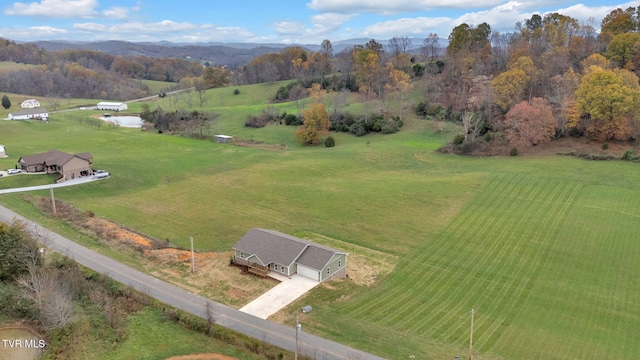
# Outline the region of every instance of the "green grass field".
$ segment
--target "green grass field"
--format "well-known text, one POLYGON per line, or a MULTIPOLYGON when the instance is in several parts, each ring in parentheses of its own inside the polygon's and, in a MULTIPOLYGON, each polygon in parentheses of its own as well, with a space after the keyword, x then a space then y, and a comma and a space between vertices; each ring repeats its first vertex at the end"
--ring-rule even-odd
MULTIPOLYGON (((91 112, 76 112, 52 117, 52 123, 0 122, 0 134, 11 158, 0 160, 0 168, 13 167, 18 156, 54 149, 71 152, 91 151, 96 168, 105 168, 113 174, 109 180, 56 191, 56 197, 161 239, 186 247, 192 235, 199 250, 227 251, 251 227, 270 228, 290 234, 313 233, 396 255, 400 259, 393 272, 371 287, 358 286, 348 281, 317 289, 285 310, 292 315, 301 305, 312 304, 315 311, 304 315, 305 330, 393 359, 466 356, 471 308, 476 309, 474 347, 476 359, 530 359, 633 358, 640 349, 640 284, 637 259, 640 254, 640 169, 637 164, 618 161, 592 162, 562 156, 473 158, 438 154, 434 151, 458 131, 448 124, 442 132, 432 123, 408 118, 404 130, 394 135, 370 135, 360 138, 335 133, 336 148, 298 146, 291 126, 271 126, 261 129, 244 129, 246 115, 260 113, 280 83, 240 87, 240 95, 232 95, 233 88, 213 89, 205 110, 221 113, 219 126, 223 133, 275 144, 287 144, 287 150, 268 150, 227 145, 113 127, 91 128, 78 121, 91 112)), ((16 205, 22 201, 20 195, 2 195, 0 203, 16 205)), ((15 186, 23 176, 0 180, 0 188, 15 186)), ((281 111, 295 111, 295 104, 279 104, 281 111)), ((152 103, 169 109, 168 99, 152 103)), ((36 210, 24 205, 19 208, 28 215, 36 210)))

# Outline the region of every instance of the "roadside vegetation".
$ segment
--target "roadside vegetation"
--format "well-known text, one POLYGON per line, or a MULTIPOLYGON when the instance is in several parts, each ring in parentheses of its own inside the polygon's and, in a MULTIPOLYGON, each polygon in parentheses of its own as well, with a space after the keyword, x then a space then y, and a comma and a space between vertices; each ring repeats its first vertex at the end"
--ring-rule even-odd
POLYGON ((44 254, 39 251, 40 247, 23 224, 17 222, 13 224, 0 224, 0 304, 3 308, 0 323, 9 324, 18 322, 34 331, 46 344, 42 359, 130 359, 133 353, 137 357, 166 358, 172 356, 190 354, 222 354, 234 359, 290 359, 292 354, 215 325, 215 313, 209 321, 175 310, 104 276, 83 268, 70 259, 56 253, 44 254))
MULTIPOLYGON (((423 58, 413 58, 404 52, 401 37, 388 50, 374 40, 341 54, 332 54, 327 42, 321 52, 312 54, 294 48, 257 58, 244 69, 245 82, 254 84, 188 91, 129 106, 132 113, 162 110, 173 115, 210 113, 217 115, 202 123, 211 133, 233 135, 236 144, 219 144, 178 132, 143 131, 110 126, 94 127, 86 119, 97 115, 86 110, 53 115, 49 125, 29 121, 0 123, 9 158, 0 160, 2 168, 12 168, 20 155, 56 148, 70 152, 92 152, 95 165, 113 174, 106 180, 56 191, 56 197, 85 213, 91 213, 184 249, 193 235, 197 251, 226 252, 253 226, 345 245, 355 258, 363 253, 390 255, 374 266, 385 267, 365 283, 349 279, 323 284, 275 316, 274 320, 293 325, 302 305, 313 305, 313 312, 301 316, 305 330, 389 358, 421 357, 444 358, 467 353, 470 311, 475 308, 474 358, 628 358, 638 352, 640 299, 637 291, 640 249, 637 238, 640 194, 638 187, 638 79, 632 70, 635 58, 620 58, 610 42, 636 36, 612 26, 627 13, 621 10, 605 20, 598 36, 591 26, 559 14, 533 15, 514 35, 493 34, 487 24, 456 27, 445 53, 431 37, 425 40, 423 58), (350 130, 358 121, 381 130, 359 134, 350 130), (399 129, 382 131, 392 118, 399 129), (330 70, 322 66, 324 56, 332 61, 330 70), (334 147, 321 146, 331 135, 334 147), (501 155, 471 157, 452 154, 501 155), (248 120, 265 125, 247 127, 248 120), (319 77, 328 81, 307 82, 319 77)), ((32 199, 49 195, 43 191, 29 195, 1 195, 0 202, 27 216, 51 222, 72 235, 74 231, 44 216, 32 199)), ((26 174, 0 180, 0 188, 15 186, 26 174)), ((105 244, 93 245, 131 262, 136 262, 105 244)))

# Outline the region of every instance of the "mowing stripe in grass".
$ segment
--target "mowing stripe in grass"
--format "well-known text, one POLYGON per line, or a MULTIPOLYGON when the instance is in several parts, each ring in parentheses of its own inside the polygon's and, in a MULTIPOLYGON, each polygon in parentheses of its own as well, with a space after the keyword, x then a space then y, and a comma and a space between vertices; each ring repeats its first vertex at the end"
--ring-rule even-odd
POLYGON ((471 307, 482 308, 483 312, 477 323, 477 346, 488 352, 510 325, 533 287, 539 270, 544 262, 549 243, 555 239, 554 228, 562 222, 578 193, 580 185, 533 178, 498 176, 491 179, 451 222, 429 241, 423 241, 410 256, 405 257, 399 264, 396 272, 376 291, 371 292, 357 301, 362 308, 358 310, 356 306, 349 306, 351 316, 378 323, 383 326, 428 336, 446 342, 455 341, 465 336, 468 324, 466 313, 471 307))

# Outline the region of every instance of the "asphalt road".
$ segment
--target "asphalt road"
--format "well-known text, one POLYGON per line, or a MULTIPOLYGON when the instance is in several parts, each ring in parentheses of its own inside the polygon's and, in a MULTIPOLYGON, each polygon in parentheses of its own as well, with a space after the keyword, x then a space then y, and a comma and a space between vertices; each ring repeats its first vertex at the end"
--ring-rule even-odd
MULTIPOLYGON (((137 290, 173 307, 206 319, 206 302, 210 303, 213 310, 214 318, 217 324, 257 339, 291 351, 295 351, 295 329, 264 320, 194 294, 129 267, 76 243, 29 220, 0 205, 0 221, 10 223, 15 219, 23 221, 36 236, 40 238, 48 248, 72 258, 77 262, 97 272, 104 274, 121 283, 131 286, 137 290)), ((350 360, 383 359, 381 358, 305 332, 303 323, 302 330, 299 335, 299 353, 316 359, 331 360, 350 360)))

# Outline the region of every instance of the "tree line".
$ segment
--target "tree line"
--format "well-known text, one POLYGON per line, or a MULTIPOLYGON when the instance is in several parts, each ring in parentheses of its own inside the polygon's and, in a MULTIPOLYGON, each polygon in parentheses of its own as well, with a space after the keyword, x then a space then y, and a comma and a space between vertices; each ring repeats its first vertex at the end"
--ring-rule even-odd
POLYGON ((321 84, 324 89, 336 91, 347 90, 359 93, 364 101, 376 101, 380 112, 393 112, 399 119, 409 104, 422 115, 454 121, 462 125, 464 133, 460 142, 470 148, 485 134, 490 133, 487 139, 505 138, 516 145, 533 146, 554 138, 569 136, 587 136, 596 140, 634 140, 640 131, 638 122, 640 90, 638 78, 640 67, 640 7, 616 9, 604 18, 598 30, 593 20, 582 22, 559 13, 536 14, 515 24, 514 32, 502 33, 495 31, 486 22, 475 26, 463 23, 455 27, 449 35, 447 46, 440 45, 437 34, 430 34, 417 50, 411 50, 413 38, 395 37, 385 46, 373 39, 366 44, 354 46, 334 55, 330 40, 323 41, 320 51, 311 52, 299 47, 286 48, 277 53, 260 55, 234 74, 237 82, 251 83, 296 79, 297 83, 282 88, 276 96, 277 101, 296 101, 308 95, 309 81, 321 84), (421 107, 406 102, 407 96, 415 86, 422 92, 421 107), (389 108, 394 97, 400 105, 394 109, 389 108))

